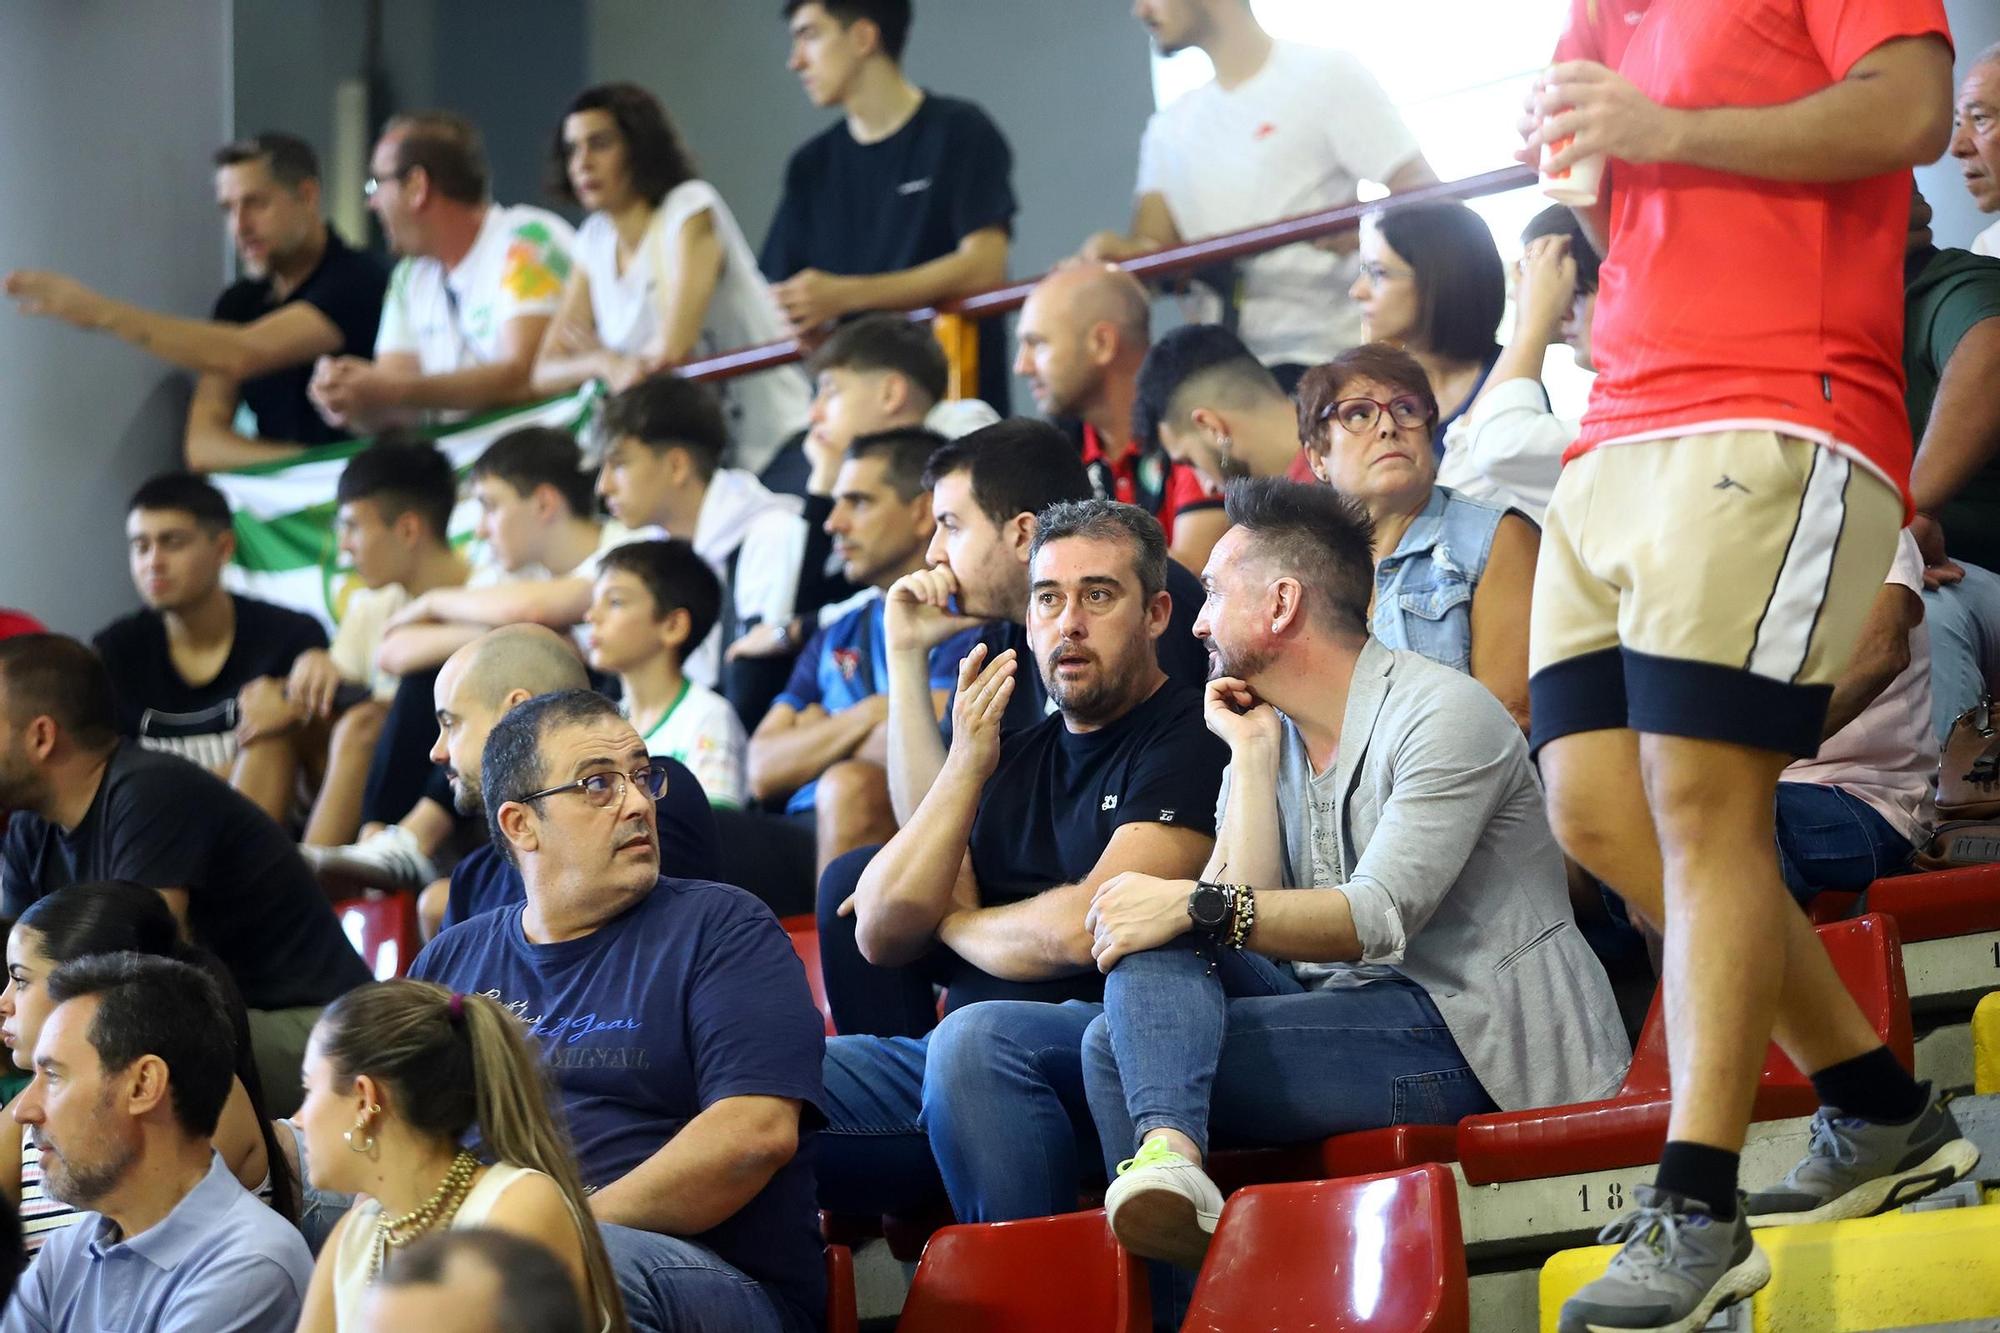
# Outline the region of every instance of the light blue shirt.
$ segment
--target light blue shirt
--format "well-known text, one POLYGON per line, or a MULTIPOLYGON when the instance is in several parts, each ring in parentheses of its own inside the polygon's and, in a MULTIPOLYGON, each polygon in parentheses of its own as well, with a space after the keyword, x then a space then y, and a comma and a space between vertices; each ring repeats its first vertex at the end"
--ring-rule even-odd
POLYGON ((235 1180, 218 1153, 202 1181, 161 1221, 131 1239, 122 1239, 109 1219, 91 1213, 51 1238, 25 1272, 0 1324, 0 1333, 287 1333, 297 1325, 312 1272, 312 1257, 298 1231, 235 1180))

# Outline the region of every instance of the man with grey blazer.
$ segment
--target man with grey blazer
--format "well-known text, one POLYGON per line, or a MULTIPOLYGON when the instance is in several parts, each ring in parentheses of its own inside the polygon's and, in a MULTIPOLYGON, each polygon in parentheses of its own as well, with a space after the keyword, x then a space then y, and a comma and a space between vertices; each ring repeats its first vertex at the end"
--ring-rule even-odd
POLYGON ((1225 494, 1230 528, 1205 568, 1206 605, 1194 628, 1218 663, 1206 697, 1205 721, 1232 753, 1219 804, 1217 846, 1200 882, 1121 874, 1096 891, 1088 922, 1106 983, 1104 1012, 1085 1032, 1084 1066, 1089 1100, 1108 1164, 1121 1161, 1105 1203, 1117 1238, 1136 1255, 1198 1268, 1223 1202, 1201 1165, 1211 1144, 1281 1144, 1399 1123, 1452 1123, 1471 1113, 1569 1103, 1611 1094, 1631 1054, 1607 980, 1575 926, 1541 791, 1518 725, 1472 677, 1372 641, 1365 630, 1374 569, 1367 520, 1329 488, 1263 479, 1234 483, 1225 494))

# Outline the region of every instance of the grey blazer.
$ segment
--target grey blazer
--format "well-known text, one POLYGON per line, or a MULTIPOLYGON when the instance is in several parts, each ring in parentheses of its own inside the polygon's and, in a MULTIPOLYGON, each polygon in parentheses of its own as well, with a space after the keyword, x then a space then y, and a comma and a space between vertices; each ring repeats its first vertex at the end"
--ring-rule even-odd
POLYGON ((1507 1111, 1608 1097, 1621 1081, 1632 1054, 1606 976, 1578 930, 1568 901, 1563 864, 1545 814, 1544 796, 1519 727, 1478 681, 1410 652, 1388 650, 1371 639, 1357 661, 1332 772, 1314 776, 1299 732, 1287 719, 1278 777, 1287 887, 1337 886, 1347 894, 1364 954, 1359 963, 1294 963, 1301 980, 1315 988, 1361 984, 1387 966, 1425 988, 1489 1096, 1507 1111))

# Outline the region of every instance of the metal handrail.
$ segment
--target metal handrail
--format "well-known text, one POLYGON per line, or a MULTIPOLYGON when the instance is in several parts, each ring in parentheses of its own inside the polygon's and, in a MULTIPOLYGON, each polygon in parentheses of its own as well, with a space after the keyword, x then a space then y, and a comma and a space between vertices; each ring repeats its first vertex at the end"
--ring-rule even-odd
MULTIPOLYGON (((1245 256, 1358 228, 1363 218, 1384 206, 1384 200, 1320 210, 1172 247, 1125 261, 1118 266, 1144 281, 1181 276, 1245 256)), ((795 339, 784 340, 735 350, 685 364, 679 372, 690 379, 710 380, 726 379, 799 361, 806 353, 795 339)), ((1392 196, 1395 205, 1475 198, 1532 186, 1537 174, 1527 166, 1512 166, 1474 176, 1422 186, 1392 196)), ((975 320, 1001 315, 1022 306, 1039 278, 1004 285, 939 306, 907 311, 909 319, 928 322, 944 314, 975 320)))

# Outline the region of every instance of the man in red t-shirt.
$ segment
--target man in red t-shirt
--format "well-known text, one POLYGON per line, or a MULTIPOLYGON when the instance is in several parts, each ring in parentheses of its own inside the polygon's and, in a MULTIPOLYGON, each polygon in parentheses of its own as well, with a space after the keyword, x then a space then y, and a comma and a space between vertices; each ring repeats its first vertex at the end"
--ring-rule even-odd
POLYGON ((1940 0, 1575 0, 1566 30, 1531 104, 1527 153, 1555 144, 1552 171, 1597 152, 1610 160, 1600 204, 1581 216, 1604 258, 1593 336, 1599 376, 1547 516, 1532 612, 1531 691, 1534 731, 1557 835, 1571 855, 1664 929, 1674 1107, 1656 1183, 1612 1232, 1628 1244, 1563 1310, 1562 1330, 1697 1329, 1717 1306, 1748 1296, 1770 1277, 1748 1225, 1866 1215, 1941 1186, 1970 1168, 1977 1152, 1879 1040, 1781 884, 1773 823, 1776 780, 1790 759, 1816 753, 1828 700, 1890 561, 1904 516, 1911 449, 1900 370, 1902 264, 1911 166, 1937 158, 1950 135, 1951 46, 1940 0), (1823 1106, 1809 1155, 1780 1186, 1737 1205, 1737 1163, 1766 1046, 1773 1036, 1814 1083, 1823 1106))
POLYGON ((1138 376, 1150 342, 1150 301, 1142 284, 1113 265, 1078 260, 1057 268, 1036 285, 1018 316, 1015 372, 1028 380, 1039 408, 1077 442, 1097 496, 1141 507, 1159 519, 1173 558, 1193 571, 1202 568, 1213 545, 1227 527, 1219 491, 1206 484, 1198 473, 1130 435, 1138 376))

